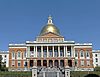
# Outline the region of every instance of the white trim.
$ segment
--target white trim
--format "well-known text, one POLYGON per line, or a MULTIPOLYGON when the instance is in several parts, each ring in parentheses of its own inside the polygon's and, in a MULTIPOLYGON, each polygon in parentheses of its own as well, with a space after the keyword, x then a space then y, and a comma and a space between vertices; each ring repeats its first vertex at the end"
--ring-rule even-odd
POLYGON ((8 47, 11 48, 28 48, 26 47, 8 47))
POLYGON ((73 48, 92 48, 92 46, 76 46, 73 48))

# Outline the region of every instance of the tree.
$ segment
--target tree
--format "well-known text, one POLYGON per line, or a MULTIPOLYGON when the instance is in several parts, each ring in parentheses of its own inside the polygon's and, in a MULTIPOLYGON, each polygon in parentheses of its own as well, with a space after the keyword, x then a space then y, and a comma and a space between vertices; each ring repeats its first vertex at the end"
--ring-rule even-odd
POLYGON ((1 69, 2 57, 2 55, 0 55, 0 69, 1 69))

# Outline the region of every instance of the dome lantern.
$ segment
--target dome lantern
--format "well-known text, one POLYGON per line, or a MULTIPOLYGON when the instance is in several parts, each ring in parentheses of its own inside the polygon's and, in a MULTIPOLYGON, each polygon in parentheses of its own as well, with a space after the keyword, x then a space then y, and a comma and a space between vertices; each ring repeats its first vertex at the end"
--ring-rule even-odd
POLYGON ((47 25, 43 27, 40 33, 40 37, 41 36, 45 34, 50 32, 55 34, 60 35, 60 31, 59 30, 52 22, 52 17, 50 16, 49 15, 47 25))
POLYGON ((48 18, 48 23, 46 24, 53 24, 52 21, 52 17, 50 15, 48 18))

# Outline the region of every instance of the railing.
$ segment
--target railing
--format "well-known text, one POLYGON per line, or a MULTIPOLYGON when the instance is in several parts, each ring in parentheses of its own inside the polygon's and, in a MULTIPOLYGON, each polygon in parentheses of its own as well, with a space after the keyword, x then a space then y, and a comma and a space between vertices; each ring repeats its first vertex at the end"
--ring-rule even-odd
POLYGON ((64 75, 60 69, 61 68, 53 68, 55 67, 51 68, 50 67, 46 68, 39 68, 38 71, 38 77, 44 77, 45 74, 45 77, 57 77, 58 73, 59 75, 59 77, 64 77, 64 75))

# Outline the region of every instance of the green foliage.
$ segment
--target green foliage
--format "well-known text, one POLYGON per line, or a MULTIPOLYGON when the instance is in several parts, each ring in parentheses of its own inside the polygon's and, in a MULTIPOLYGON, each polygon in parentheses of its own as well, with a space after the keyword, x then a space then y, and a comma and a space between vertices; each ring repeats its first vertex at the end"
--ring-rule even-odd
MULTIPOLYGON (((9 72, 0 72, 0 77, 32 77, 32 72, 30 71, 31 72, 26 71, 28 72, 23 71, 19 71, 15 72, 16 71, 12 72, 11 71, 9 72)), ((84 77, 88 74, 95 74, 100 76, 100 71, 71 71, 71 77, 84 77)))
POLYGON ((1 67, 0 71, 8 71, 8 68, 5 67, 1 67))
POLYGON ((0 68, 1 70, 1 65, 2 59, 2 55, 0 55, 0 68))
POLYGON ((100 71, 71 71, 71 77, 83 77, 87 75, 88 74, 95 74, 100 76, 100 71))
POLYGON ((94 71, 95 70, 96 71, 100 71, 100 67, 95 67, 94 71))
POLYGON ((15 72, 10 72, 12 71, 8 72, 0 72, 0 77, 7 77, 5 76, 10 77, 31 77, 31 72, 23 72, 25 71, 21 72, 23 71, 15 72))

